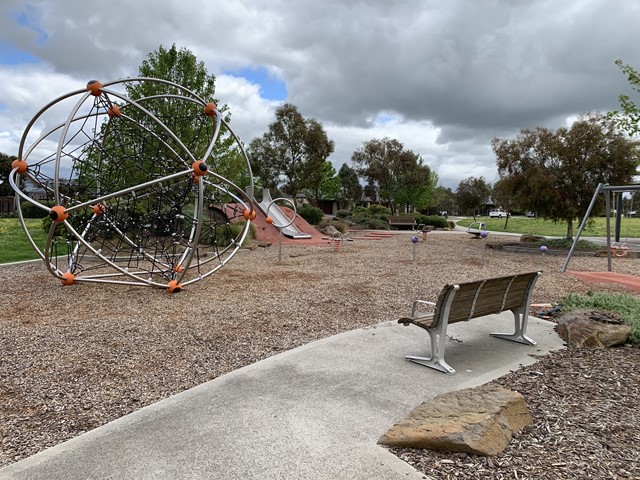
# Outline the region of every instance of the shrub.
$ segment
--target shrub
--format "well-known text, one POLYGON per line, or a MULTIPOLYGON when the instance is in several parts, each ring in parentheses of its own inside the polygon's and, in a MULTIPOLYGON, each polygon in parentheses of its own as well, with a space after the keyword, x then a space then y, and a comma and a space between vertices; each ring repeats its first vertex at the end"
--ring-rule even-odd
MULTIPOLYGON (((240 234, 244 226, 244 222, 232 222, 228 224, 220 224, 215 226, 213 233, 217 242, 221 245, 227 245, 240 234)), ((245 240, 256 238, 256 232, 254 223, 249 223, 249 231, 245 240)), ((209 240, 213 240, 213 236, 212 238, 209 240)))
POLYGON ((322 220, 324 216, 324 213, 321 209, 308 204, 304 204, 299 208, 297 209, 297 213, 309 223, 312 225, 318 225, 322 220))
POLYGON ((368 209, 369 213, 373 216, 385 216, 390 214, 391 213, 389 209, 389 208, 379 204, 373 204, 368 207, 368 209))
POLYGON ((29 202, 26 201, 21 203, 22 214, 24 218, 43 218, 48 217, 49 213, 45 210, 29 202))
POLYGON ((337 218, 344 219, 349 218, 347 217, 351 216, 351 212, 347 210, 338 210, 335 215, 337 218))
POLYGON ((586 296, 581 296, 577 294, 570 294, 561 300, 562 308, 562 312, 564 313, 583 308, 594 309, 617 313, 631 328, 629 343, 636 344, 640 344, 640 300, 628 294, 613 294, 602 292, 591 293, 586 296))
POLYGON ((417 215, 416 218, 417 223, 427 225, 433 226, 435 228, 448 228, 449 224, 447 220, 443 217, 437 216, 433 216, 417 215))

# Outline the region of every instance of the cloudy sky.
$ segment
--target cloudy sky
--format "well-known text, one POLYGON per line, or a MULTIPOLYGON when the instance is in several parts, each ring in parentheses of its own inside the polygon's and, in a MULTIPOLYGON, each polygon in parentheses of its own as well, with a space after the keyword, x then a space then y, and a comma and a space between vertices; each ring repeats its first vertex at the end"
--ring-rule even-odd
POLYGON ((640 3, 633 0, 352 0, 149 0, 94 2, 83 0, 0 0, 0 152, 17 155, 20 138, 31 117, 48 102, 61 95, 83 87, 91 78, 106 81, 136 75, 141 61, 160 45, 186 47, 217 77, 216 98, 230 107, 233 128, 245 144, 265 132, 276 108, 285 101, 295 104, 304 116, 319 119, 336 145, 331 159, 338 170, 367 139, 393 137, 418 154, 439 174, 441 184, 455 189, 459 181, 473 175, 495 182, 497 173, 489 141, 495 137, 513 137, 522 128, 542 126, 558 129, 581 113, 616 109, 620 93, 631 93, 624 76, 613 62, 618 58, 640 69, 640 3))

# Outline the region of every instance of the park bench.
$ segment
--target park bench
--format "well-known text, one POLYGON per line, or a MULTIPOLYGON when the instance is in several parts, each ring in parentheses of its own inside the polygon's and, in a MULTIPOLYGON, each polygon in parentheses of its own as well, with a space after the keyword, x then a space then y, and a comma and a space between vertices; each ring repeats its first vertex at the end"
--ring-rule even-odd
POLYGON ((411 316, 401 318, 397 321, 407 326, 413 324, 426 330, 430 337, 431 357, 405 356, 407 360, 453 375, 456 371, 445 362, 444 357, 447 338, 446 331, 449 324, 508 311, 513 312, 515 324, 514 334, 504 333, 491 333, 492 336, 534 346, 535 341, 528 337, 526 332, 532 291, 541 272, 530 272, 463 283, 447 285, 441 291, 436 302, 417 300, 413 302, 411 316), (427 308, 432 311, 426 312, 427 308))
POLYGON ((415 217, 409 216, 387 216, 388 222, 390 227, 394 226, 396 227, 400 226, 404 226, 415 227, 416 221, 415 217))

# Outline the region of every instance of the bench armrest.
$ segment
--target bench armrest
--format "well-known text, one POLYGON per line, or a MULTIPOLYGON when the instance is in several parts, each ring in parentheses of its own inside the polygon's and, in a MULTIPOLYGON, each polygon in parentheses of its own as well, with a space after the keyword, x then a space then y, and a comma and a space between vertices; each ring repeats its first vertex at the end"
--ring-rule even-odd
POLYGON ((411 316, 412 317, 416 317, 417 310, 420 305, 427 305, 432 307, 436 305, 436 303, 434 302, 422 300, 415 300, 412 305, 411 316))

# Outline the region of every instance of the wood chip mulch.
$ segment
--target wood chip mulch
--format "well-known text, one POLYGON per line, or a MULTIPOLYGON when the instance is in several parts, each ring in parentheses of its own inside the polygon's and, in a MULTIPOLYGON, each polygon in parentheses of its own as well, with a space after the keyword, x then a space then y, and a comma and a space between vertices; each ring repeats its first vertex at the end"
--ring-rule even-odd
MULTIPOLYGON (((571 292, 605 291, 616 293, 625 290, 617 284, 588 284, 559 272, 564 258, 484 249, 480 241, 465 233, 434 232, 414 247, 409 231, 382 240, 349 242, 339 251, 326 247, 284 247, 283 263, 278 263, 278 248, 243 249, 222 271, 176 295, 139 287, 82 283, 66 288, 49 275, 42 263, 0 267, 0 280, 5 288, 0 297, 0 468, 162 399, 264 358, 324 337, 394 319, 407 313, 414 298, 435 298, 444 284, 541 269, 545 271, 534 289, 533 303, 552 303, 571 292)), ((399 455, 433 478, 640 478, 638 463, 638 429, 640 356, 637 348, 624 348, 602 351, 578 350, 555 353, 498 381, 524 394, 536 420, 535 426, 518 436, 503 455, 489 459, 438 453, 401 451, 399 455)), ((606 259, 581 257, 572 260, 571 269, 583 271, 605 270, 606 259)), ((638 259, 616 260, 616 272, 638 274, 638 259)), ((494 241, 513 241, 496 235, 494 241)))
POLYGON ((534 419, 534 424, 516 435, 509 446, 500 455, 490 457, 417 449, 392 449, 393 453, 426 474, 426 479, 612 479, 640 479, 640 348, 627 346, 607 349, 569 349, 553 352, 533 365, 527 366, 498 379, 494 383, 522 393, 534 419))

